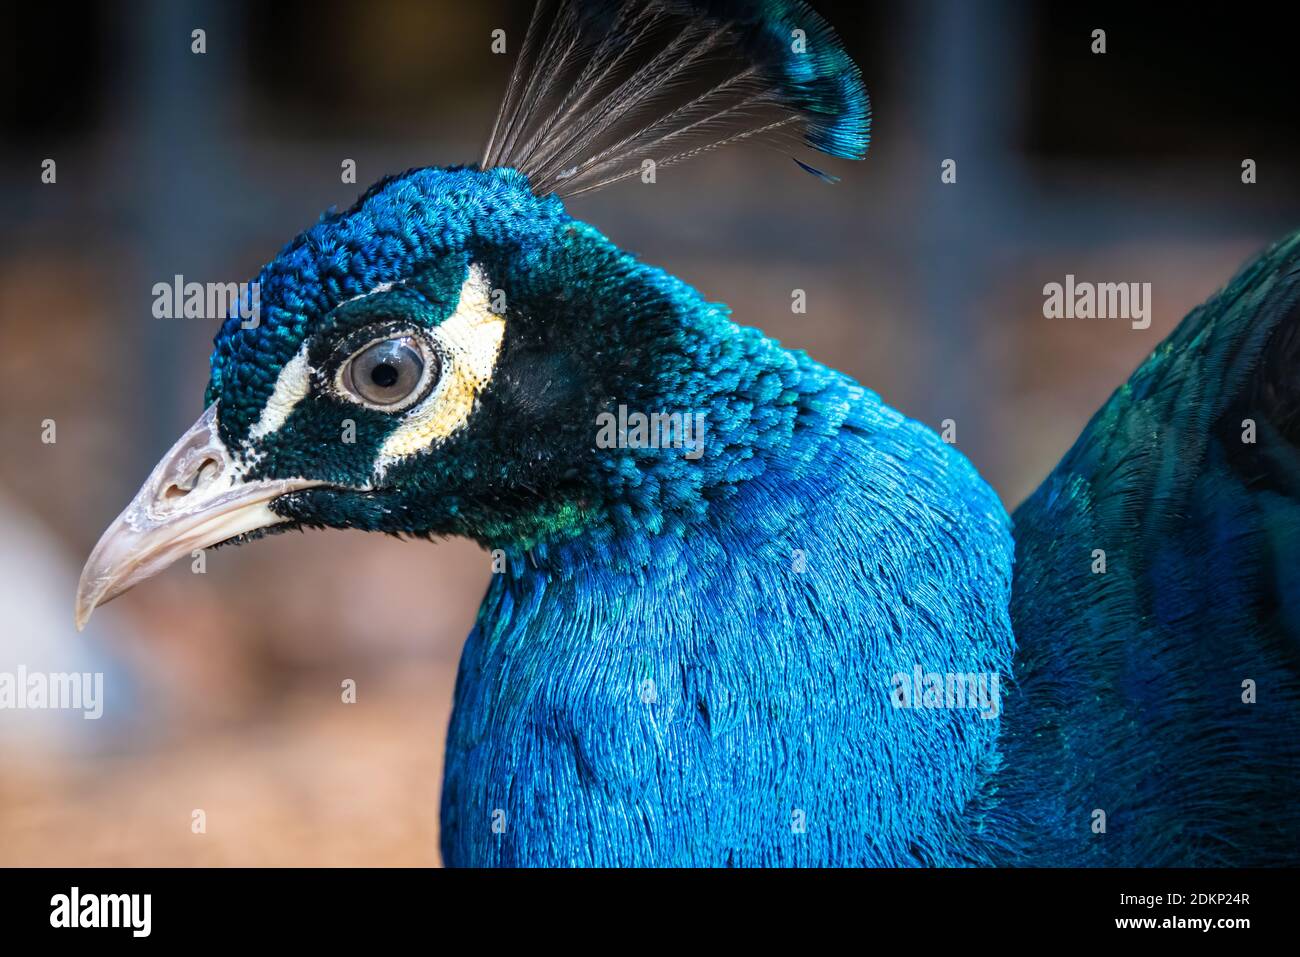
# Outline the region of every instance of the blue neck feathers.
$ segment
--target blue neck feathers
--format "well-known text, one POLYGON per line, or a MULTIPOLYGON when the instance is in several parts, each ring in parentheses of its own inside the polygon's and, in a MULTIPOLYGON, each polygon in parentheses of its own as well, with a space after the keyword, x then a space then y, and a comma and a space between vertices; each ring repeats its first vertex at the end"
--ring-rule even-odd
POLYGON ((710 425, 703 456, 691 463, 680 449, 642 450, 635 478, 654 492, 615 500, 614 520, 543 547, 509 552, 507 569, 493 580, 463 654, 448 745, 442 816, 444 860, 449 864, 901 864, 962 861, 970 855, 962 812, 996 762, 997 706, 948 707, 928 701, 914 674, 986 676, 986 695, 1009 671, 1013 645, 1008 617, 1011 540, 998 500, 959 453, 842 376, 730 322, 718 311, 703 320, 728 326, 684 339, 704 350, 679 382, 699 382, 710 425), (708 469, 678 504, 657 474, 708 469))

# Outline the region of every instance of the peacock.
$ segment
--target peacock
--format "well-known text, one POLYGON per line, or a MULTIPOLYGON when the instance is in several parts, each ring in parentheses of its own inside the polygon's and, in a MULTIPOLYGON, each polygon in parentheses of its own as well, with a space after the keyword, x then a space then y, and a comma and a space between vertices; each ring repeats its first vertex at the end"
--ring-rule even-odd
POLYGON ((260 271, 258 315, 231 314, 217 333, 201 418, 169 451, 91 553, 78 587, 76 620, 193 550, 306 527, 363 529, 407 537, 467 536, 491 552, 494 572, 462 654, 447 742, 441 805, 442 859, 453 866, 833 866, 1295 864, 1300 858, 1300 740, 1300 392, 1291 383, 1300 355, 1300 235, 1269 249, 1178 328, 1094 417, 1072 450, 1012 519, 961 451, 848 377, 733 321, 726 307, 627 252, 565 210, 566 199, 746 140, 783 150, 802 171, 833 182, 811 157, 863 158, 872 114, 862 75, 827 22, 800 0, 539 0, 480 163, 390 175, 292 240, 260 271))

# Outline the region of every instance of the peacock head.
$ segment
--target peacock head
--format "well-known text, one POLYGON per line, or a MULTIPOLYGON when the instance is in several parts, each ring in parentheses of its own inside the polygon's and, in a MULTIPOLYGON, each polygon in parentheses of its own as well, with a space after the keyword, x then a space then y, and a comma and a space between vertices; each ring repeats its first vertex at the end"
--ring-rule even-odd
POLYGON ((662 458, 661 449, 610 451, 599 443, 599 419, 621 406, 687 413, 707 392, 712 350, 730 334, 726 314, 680 282, 622 252, 591 227, 567 216, 560 198, 638 174, 649 155, 659 168, 728 141, 764 134, 854 159, 865 152, 869 109, 859 74, 824 21, 801 3, 735 4, 675 2, 653 7, 563 0, 544 44, 535 18, 481 165, 420 169, 376 183, 346 212, 329 214, 286 246, 257 277, 257 310, 232 314, 217 334, 203 414, 167 453, 91 554, 79 584, 76 619, 81 628, 94 608, 198 549, 300 527, 351 528, 417 536, 458 535, 523 549, 672 500, 690 510, 710 471, 735 471, 706 457, 649 480, 638 471, 638 457, 662 458), (708 90, 665 108, 661 102, 708 53, 708 90), (634 26, 638 45, 658 35, 664 52, 624 58, 634 26), (649 102, 668 112, 644 126, 649 102), (560 64, 537 52, 569 49, 560 64), (620 126, 619 117, 637 117, 632 131, 620 126), (629 69, 635 82, 614 82, 629 69))
POLYGON ((580 467, 595 435, 590 427, 602 390, 612 387, 600 369, 611 357, 594 339, 602 290, 576 281, 582 262, 598 277, 603 265, 591 258, 594 234, 566 216, 558 197, 537 198, 524 176, 510 169, 422 169, 376 184, 347 212, 329 215, 287 245, 257 278, 257 310, 232 313, 216 337, 203 414, 163 458, 132 502, 104 535, 83 571, 77 617, 82 625, 92 609, 196 549, 304 526, 350 528, 414 535, 465 534, 487 542, 531 516, 542 522, 551 504, 581 499, 580 467))

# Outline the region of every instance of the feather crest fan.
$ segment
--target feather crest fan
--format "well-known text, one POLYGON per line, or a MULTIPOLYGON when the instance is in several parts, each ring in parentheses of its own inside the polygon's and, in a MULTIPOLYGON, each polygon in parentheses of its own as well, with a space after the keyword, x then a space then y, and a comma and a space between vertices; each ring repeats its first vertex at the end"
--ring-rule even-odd
MULTIPOLYGON (((870 105, 861 74, 830 25, 800 0, 538 0, 483 157, 481 167, 512 167, 526 174, 535 192, 573 196, 638 174, 646 158, 664 167, 730 143, 753 139, 793 150, 802 145, 833 156, 861 160, 869 142, 870 105)), ((835 178, 795 157, 800 167, 830 181, 835 178)))

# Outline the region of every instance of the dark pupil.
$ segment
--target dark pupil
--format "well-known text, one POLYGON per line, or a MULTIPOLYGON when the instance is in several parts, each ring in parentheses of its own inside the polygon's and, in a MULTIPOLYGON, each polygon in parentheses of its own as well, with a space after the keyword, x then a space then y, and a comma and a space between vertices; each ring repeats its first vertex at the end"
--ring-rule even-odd
POLYGON ((383 388, 387 388, 392 386, 397 382, 399 375, 398 370, 391 364, 384 363, 375 366, 371 372, 371 379, 374 384, 383 388))
POLYGON ((411 396, 421 384, 424 362, 417 343, 408 336, 377 342, 365 349, 353 359, 348 372, 349 389, 363 400, 385 406, 391 406, 411 396))

